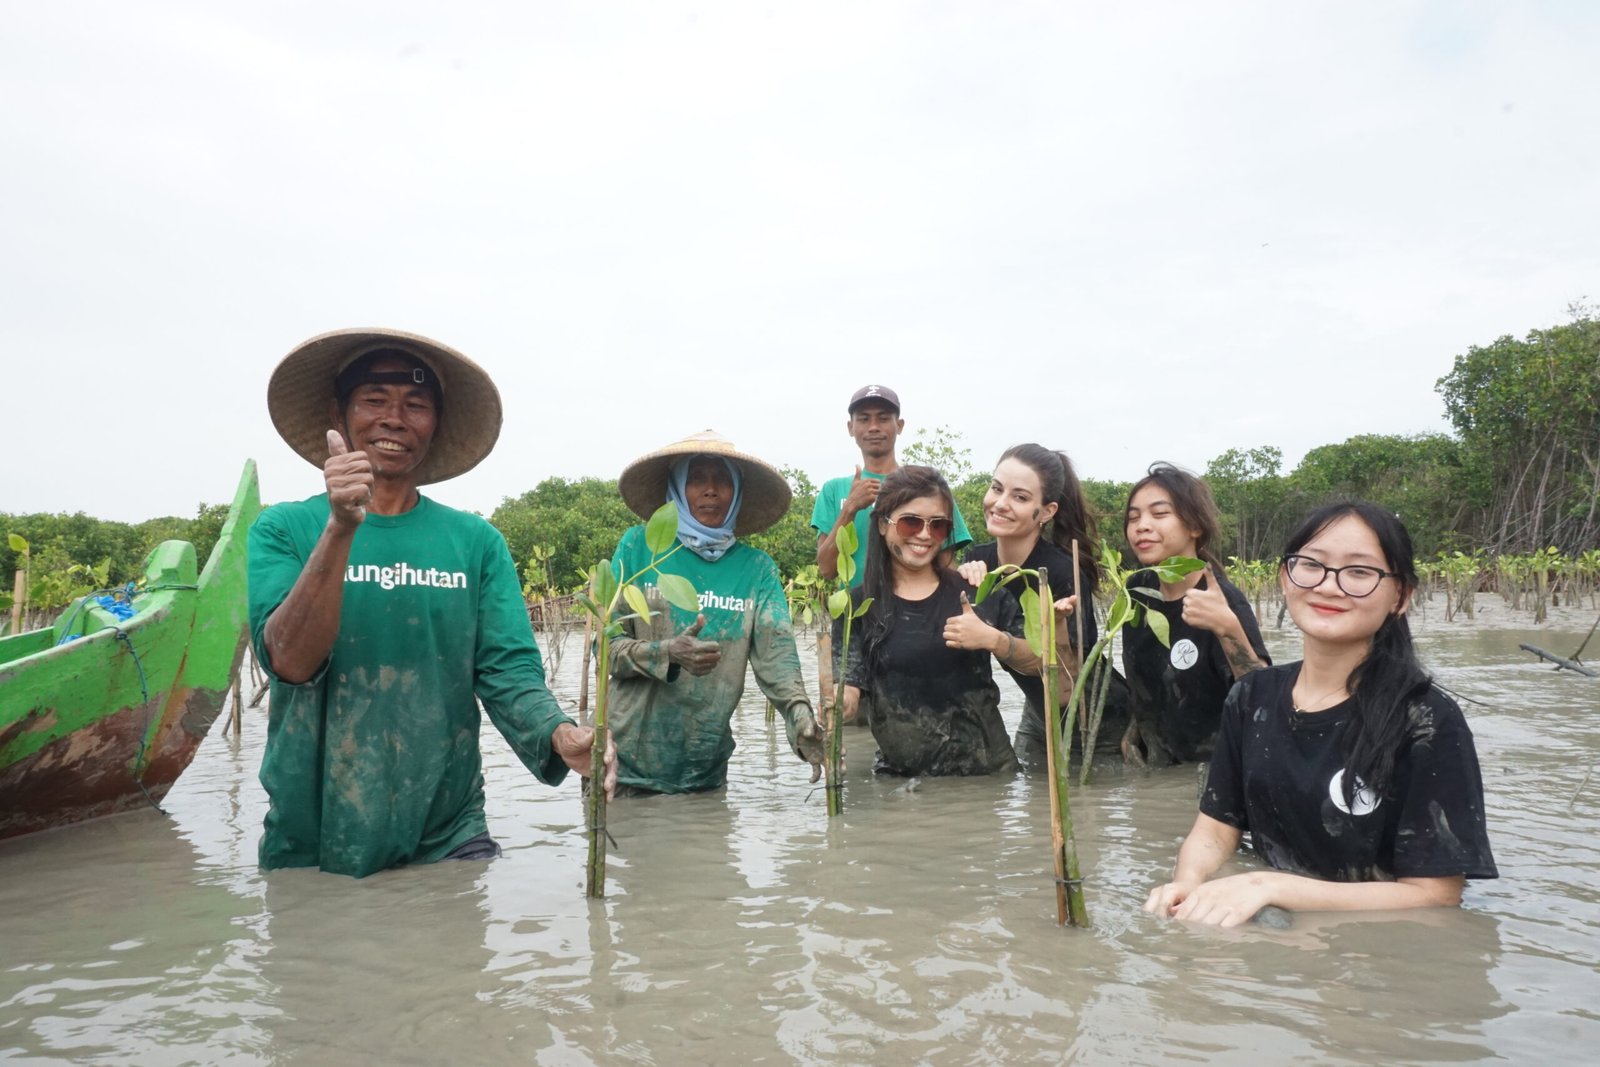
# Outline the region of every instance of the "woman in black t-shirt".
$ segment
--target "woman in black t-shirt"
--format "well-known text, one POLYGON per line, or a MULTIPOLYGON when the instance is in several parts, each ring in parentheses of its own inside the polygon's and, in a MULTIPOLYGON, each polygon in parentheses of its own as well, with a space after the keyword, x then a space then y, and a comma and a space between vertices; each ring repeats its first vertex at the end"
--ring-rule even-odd
POLYGON ((1290 614, 1304 635, 1304 661, 1249 674, 1230 694, 1196 822, 1179 852, 1173 880, 1151 892, 1144 910, 1213 925, 1236 926, 1270 905, 1293 910, 1369 910, 1459 904, 1465 879, 1498 877, 1486 832, 1481 778, 1472 736, 1459 707, 1433 684, 1416 659, 1406 613, 1417 580, 1409 537, 1399 519, 1372 504, 1348 503, 1327 506, 1315 512, 1288 542, 1279 576, 1290 614), (1238 848, 1247 829, 1258 854, 1272 869, 1208 880, 1238 848))
MULTIPOLYGON (((983 518, 992 542, 970 547, 958 572, 969 584, 978 585, 989 572, 1007 563, 1028 570, 1047 569, 1058 612, 1058 633, 1069 641, 1075 654, 1067 661, 1075 674, 1081 655, 1099 639, 1091 596, 1100 578, 1094 514, 1067 455, 1033 443, 1015 445, 1000 456, 983 502, 983 518), (1071 615, 1081 607, 1084 649, 1076 649, 1077 621, 1071 615), (1077 541, 1081 575, 1074 575, 1072 546, 1077 541), (1091 594, 1080 598, 1080 588, 1091 594)), ((1037 671, 1025 673, 1008 664, 1003 664, 1025 696, 1026 704, 1013 744, 1022 763, 1043 765, 1045 758, 1045 721, 1042 680, 1037 671)), ((1107 718, 1100 735, 1115 745, 1126 727, 1125 721, 1107 718)), ((1038 580, 1030 574, 1003 587, 1019 594, 1024 587, 1038 591, 1038 580)))
MULTIPOLYGON (((862 584, 851 591, 854 604, 873 601, 864 616, 852 624, 843 711, 849 720, 865 702, 871 730, 878 745, 877 771, 902 775, 966 775, 991 773, 1014 765, 1014 754, 999 713, 998 689, 992 676, 991 655, 1022 671, 1037 671, 1039 662, 1024 639, 1022 617, 1015 597, 1000 589, 975 608, 969 601, 967 582, 940 562, 940 548, 950 528, 954 505, 947 483, 932 467, 905 466, 886 477, 876 501, 862 584)), ((842 625, 834 622, 836 648, 842 640, 842 625)))
POLYGON ((1163 600, 1138 599, 1148 610, 1162 613, 1168 621, 1169 641, 1163 644, 1147 625, 1122 629, 1124 667, 1133 721, 1123 741, 1123 753, 1129 762, 1160 767, 1179 762, 1202 761, 1210 756, 1225 698, 1236 680, 1270 662, 1254 614, 1243 594, 1225 578, 1221 561, 1210 546, 1218 535, 1219 519, 1209 487, 1192 473, 1158 462, 1131 491, 1124 515, 1126 538, 1141 566, 1150 566, 1177 555, 1202 559, 1208 566, 1172 584, 1160 583, 1152 572, 1134 576, 1129 585, 1160 590, 1163 600))

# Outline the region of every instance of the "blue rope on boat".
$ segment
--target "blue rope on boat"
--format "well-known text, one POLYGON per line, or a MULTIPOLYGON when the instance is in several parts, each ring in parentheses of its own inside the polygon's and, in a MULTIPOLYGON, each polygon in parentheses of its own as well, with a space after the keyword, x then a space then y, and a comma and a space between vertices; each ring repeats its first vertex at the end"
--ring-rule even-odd
POLYGON ((129 581, 126 585, 93 591, 74 602, 73 607, 62 622, 63 635, 56 643, 57 647, 85 636, 82 632, 72 632, 72 625, 79 621, 79 617, 91 603, 104 609, 119 621, 128 621, 138 612, 132 602, 135 596, 165 590, 197 590, 199 586, 192 584, 164 583, 140 589, 135 581, 129 581))
POLYGON ((114 629, 116 639, 125 644, 133 658, 139 677, 143 705, 145 709, 145 724, 134 769, 134 782, 150 805, 159 813, 163 815, 167 814, 149 793, 142 780, 149 737, 151 710, 147 676, 139 656, 131 640, 125 631, 119 627, 114 629))

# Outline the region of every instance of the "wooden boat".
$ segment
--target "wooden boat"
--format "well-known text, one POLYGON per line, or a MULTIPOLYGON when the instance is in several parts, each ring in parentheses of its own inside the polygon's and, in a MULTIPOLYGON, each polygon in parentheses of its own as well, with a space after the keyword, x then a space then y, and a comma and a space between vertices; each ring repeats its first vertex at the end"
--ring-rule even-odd
POLYGON ((261 509, 255 463, 247 461, 226 521, 203 571, 198 571, 194 546, 182 541, 165 541, 150 554, 122 617, 90 596, 71 605, 52 626, 0 639, 0 839, 157 803, 185 770, 222 707, 241 662, 247 636, 247 533, 261 509))

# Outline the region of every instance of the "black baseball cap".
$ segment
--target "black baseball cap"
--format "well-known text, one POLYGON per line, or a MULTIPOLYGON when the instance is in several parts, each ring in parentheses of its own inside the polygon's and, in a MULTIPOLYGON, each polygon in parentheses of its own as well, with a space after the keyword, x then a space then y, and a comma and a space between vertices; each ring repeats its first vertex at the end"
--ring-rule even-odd
POLYGON ((853 414, 857 408, 868 402, 877 402, 892 408, 897 416, 901 413, 900 403, 897 392, 884 385, 869 384, 860 388, 853 394, 847 407, 847 413, 853 414))

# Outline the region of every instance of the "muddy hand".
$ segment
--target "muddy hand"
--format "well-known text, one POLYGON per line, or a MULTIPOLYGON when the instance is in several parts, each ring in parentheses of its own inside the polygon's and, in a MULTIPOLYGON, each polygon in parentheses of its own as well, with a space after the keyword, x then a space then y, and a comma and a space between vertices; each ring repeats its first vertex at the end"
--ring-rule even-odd
POLYGON ((327 442, 330 455, 323 465, 331 519, 343 527, 355 527, 363 522, 366 514, 366 505, 370 503, 375 482, 370 459, 364 451, 351 452, 338 430, 328 429, 327 442))
POLYGON ((800 706, 793 713, 796 755, 811 765, 811 783, 816 783, 822 775, 825 759, 824 733, 810 709, 800 706))
POLYGON ((706 622, 703 614, 697 616, 695 622, 668 643, 668 660, 697 676, 709 674, 716 668, 720 660, 720 645, 715 641, 700 640, 698 636, 706 622))
POLYGON ((976 587, 980 585, 988 573, 988 566, 982 560, 971 560, 960 565, 957 570, 964 581, 969 585, 976 587))
POLYGON ((978 617, 964 590, 961 594, 961 613, 947 620, 944 628, 943 635, 947 647, 965 650, 992 650, 995 646, 994 635, 998 632, 978 617))
MULTIPOLYGON (((592 760, 594 737, 594 729, 590 727, 578 727, 567 722, 557 726, 550 739, 551 747, 569 768, 585 778, 593 778, 592 760)), ((604 761, 602 784, 608 798, 613 797, 618 773, 614 735, 608 735, 604 761)))

